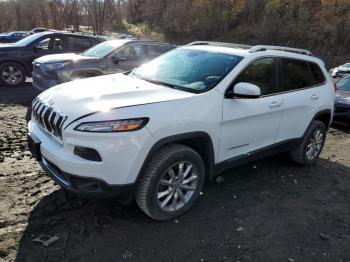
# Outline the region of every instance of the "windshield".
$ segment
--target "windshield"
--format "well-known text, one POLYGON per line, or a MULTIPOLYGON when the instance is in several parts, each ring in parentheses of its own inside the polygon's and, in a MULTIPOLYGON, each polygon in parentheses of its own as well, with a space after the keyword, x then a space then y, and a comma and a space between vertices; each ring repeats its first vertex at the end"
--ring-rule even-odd
POLYGON ((350 68, 350 63, 347 63, 343 65, 343 66, 341 67, 350 68))
POLYGON ((194 92, 197 93, 209 90, 218 84, 243 58, 235 55, 201 50, 189 49, 176 49, 173 51, 169 52, 134 70, 132 74, 137 77, 148 81, 161 84, 186 91, 194 92))
POLYGON ((28 36, 17 42, 14 44, 21 46, 26 46, 30 44, 41 37, 44 34, 34 34, 29 36, 28 36))
POLYGON ((123 45, 124 43, 125 42, 115 41, 107 41, 102 43, 101 43, 89 49, 82 53, 82 55, 92 57, 102 58, 110 53, 115 49, 123 45))
POLYGON ((347 76, 343 78, 336 83, 337 89, 342 90, 350 91, 350 75, 348 76, 347 76))

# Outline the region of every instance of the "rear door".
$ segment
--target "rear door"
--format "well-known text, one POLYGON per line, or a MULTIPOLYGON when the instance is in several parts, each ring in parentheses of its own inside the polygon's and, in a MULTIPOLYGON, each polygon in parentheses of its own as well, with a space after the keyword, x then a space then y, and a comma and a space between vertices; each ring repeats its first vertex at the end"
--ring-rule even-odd
POLYGON ((283 93, 284 107, 285 109, 277 137, 276 142, 284 141, 290 139, 302 137, 308 126, 315 115, 321 101, 323 90, 327 91, 324 85, 326 81, 322 71, 316 63, 303 60, 288 58, 281 58, 279 63, 280 67, 279 73, 280 77, 279 92, 283 93))
POLYGON ((278 60, 275 58, 266 57, 260 58, 251 63, 246 69, 242 71, 230 87, 231 89, 234 85, 242 82, 249 83, 259 86, 261 90, 261 97, 252 99, 236 98, 231 99, 226 98, 223 102, 223 121, 221 129, 221 135, 219 161, 222 161, 260 149, 274 144, 275 139, 281 119, 283 110, 283 95, 277 93, 277 88, 278 84, 277 77, 277 64, 278 60))

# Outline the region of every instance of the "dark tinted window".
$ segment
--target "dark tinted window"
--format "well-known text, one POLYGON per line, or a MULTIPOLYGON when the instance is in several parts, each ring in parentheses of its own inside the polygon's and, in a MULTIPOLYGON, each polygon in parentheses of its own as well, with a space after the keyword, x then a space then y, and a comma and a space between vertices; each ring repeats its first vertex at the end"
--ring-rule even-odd
POLYGON ((318 85, 323 83, 325 82, 325 78, 321 70, 317 64, 313 63, 309 63, 312 74, 313 75, 314 85, 318 85))
POLYGON ((144 55, 144 51, 143 46, 139 45, 135 44, 137 45, 131 45, 124 48, 117 52, 118 57, 127 60, 137 60, 142 59, 144 55))
POLYGON ((276 60, 273 58, 263 58, 255 61, 246 68, 238 77, 235 81, 234 85, 238 83, 243 82, 250 83, 260 87, 262 95, 274 94, 277 90, 276 65, 276 60))
POLYGON ((289 91, 309 87, 313 85, 313 78, 309 68, 309 63, 305 61, 292 59, 282 58, 281 61, 281 87, 282 91, 289 91))
POLYGON ((81 51, 83 51, 89 48, 93 45, 90 39, 81 37, 70 37, 72 36, 68 37, 68 41, 70 49, 81 51))
POLYGON ((172 47, 164 45, 148 45, 148 55, 150 58, 154 58, 172 49, 172 47))

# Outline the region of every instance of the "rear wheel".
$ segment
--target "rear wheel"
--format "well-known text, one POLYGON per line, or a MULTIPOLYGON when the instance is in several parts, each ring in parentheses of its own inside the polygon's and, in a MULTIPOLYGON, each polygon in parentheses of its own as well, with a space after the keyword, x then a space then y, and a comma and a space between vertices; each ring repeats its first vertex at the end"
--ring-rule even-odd
POLYGON ((20 64, 13 62, 9 62, 0 65, 0 82, 2 85, 11 86, 19 86, 24 84, 26 77, 25 69, 20 64))
POLYGON ((323 148, 325 142, 327 129, 323 122, 316 120, 314 120, 309 127, 304 136, 301 142, 295 150, 291 151, 291 156, 293 160, 297 163, 305 166, 315 164, 323 148))
POLYGON ((197 152, 186 146, 174 144, 163 148, 153 157, 144 174, 139 184, 136 195, 136 200, 138 205, 147 215, 156 220, 162 221, 177 217, 187 211, 194 203, 197 199, 203 186, 205 173, 204 164, 200 156, 197 152))

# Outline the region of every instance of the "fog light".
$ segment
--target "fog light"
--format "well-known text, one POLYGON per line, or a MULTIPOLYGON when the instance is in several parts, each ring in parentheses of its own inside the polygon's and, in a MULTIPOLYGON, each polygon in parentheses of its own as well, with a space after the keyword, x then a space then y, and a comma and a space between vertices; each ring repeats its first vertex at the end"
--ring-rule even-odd
POLYGON ((84 147, 79 146, 75 146, 73 153, 78 156, 84 159, 92 161, 101 162, 102 160, 101 156, 100 155, 95 149, 84 147))

